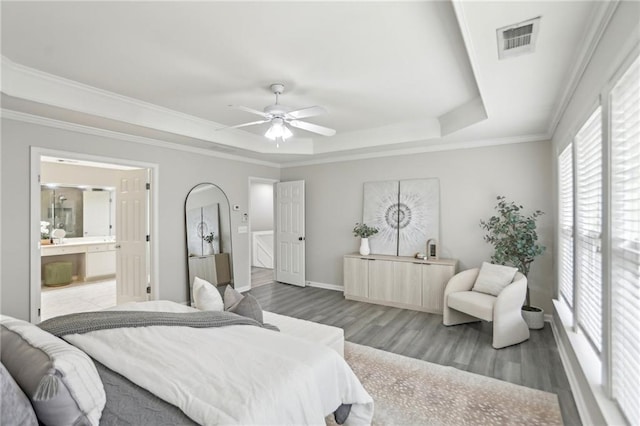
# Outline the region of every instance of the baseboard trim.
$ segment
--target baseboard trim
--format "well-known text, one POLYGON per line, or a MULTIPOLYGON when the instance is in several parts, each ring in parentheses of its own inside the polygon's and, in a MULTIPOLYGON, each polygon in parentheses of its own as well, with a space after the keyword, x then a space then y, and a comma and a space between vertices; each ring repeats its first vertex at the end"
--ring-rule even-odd
POLYGON ((342 292, 344 291, 344 287, 339 285, 310 281, 306 281, 306 285, 310 287, 314 287, 319 288, 331 290, 342 292))
POLYGON ((250 286, 239 287, 235 287, 235 291, 236 290, 241 293, 251 290, 251 286, 249 285, 250 286))

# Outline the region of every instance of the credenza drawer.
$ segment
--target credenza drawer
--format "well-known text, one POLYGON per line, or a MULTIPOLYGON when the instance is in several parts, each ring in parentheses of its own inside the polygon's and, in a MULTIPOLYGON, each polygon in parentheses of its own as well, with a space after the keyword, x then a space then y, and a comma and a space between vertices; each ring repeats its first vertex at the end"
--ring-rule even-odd
POLYGON ((87 248, 87 252, 91 253, 92 252, 98 252, 111 251, 115 250, 115 243, 111 243, 109 244, 100 244, 88 245, 87 248))
POLYGON ((85 246, 49 246, 41 248, 41 256, 47 256, 68 254, 85 253, 85 246))

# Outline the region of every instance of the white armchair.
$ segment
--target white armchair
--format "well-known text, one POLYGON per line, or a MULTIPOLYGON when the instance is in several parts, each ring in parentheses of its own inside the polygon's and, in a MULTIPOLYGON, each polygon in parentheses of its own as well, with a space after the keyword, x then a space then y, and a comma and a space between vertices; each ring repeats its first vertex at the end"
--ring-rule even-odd
POLYGON ((479 267, 461 272, 451 278, 445 288, 444 297, 443 324, 447 326, 483 320, 493 322, 493 339, 492 346, 497 349, 520 343, 528 339, 530 335, 528 326, 522 317, 521 308, 526 297, 527 279, 523 274, 517 272, 512 282, 502 289, 498 296, 472 291, 475 282, 479 272, 479 267))

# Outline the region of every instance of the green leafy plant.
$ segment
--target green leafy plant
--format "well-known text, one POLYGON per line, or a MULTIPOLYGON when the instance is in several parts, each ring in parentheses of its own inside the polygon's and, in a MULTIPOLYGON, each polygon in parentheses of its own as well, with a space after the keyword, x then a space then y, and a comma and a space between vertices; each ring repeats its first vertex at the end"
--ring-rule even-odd
POLYGON ((210 234, 204 235, 203 235, 202 239, 208 243, 212 243, 214 241, 215 237, 214 233, 212 232, 208 233, 210 234))
POLYGON ((374 227, 371 227, 365 224, 356 223, 354 228, 353 229, 353 233, 355 237, 365 238, 369 238, 369 237, 378 233, 378 228, 374 227))
MULTIPOLYGON (((505 196, 497 196, 498 203, 495 208, 499 213, 487 221, 481 220, 479 225, 488 232, 484 237, 485 241, 493 245, 495 251, 491 258, 492 262, 503 265, 511 265, 517 268, 525 277, 529 273, 531 264, 535 258, 543 253, 546 248, 538 243, 538 237, 536 229, 536 219, 545 213, 538 209, 528 216, 522 212, 523 206, 506 200, 505 196)), ((529 290, 527 286, 525 308, 530 306, 529 290)))
POLYGON ((49 229, 49 222, 43 221, 41 221, 40 224, 41 239, 44 240, 44 239, 48 239, 50 238, 49 229))

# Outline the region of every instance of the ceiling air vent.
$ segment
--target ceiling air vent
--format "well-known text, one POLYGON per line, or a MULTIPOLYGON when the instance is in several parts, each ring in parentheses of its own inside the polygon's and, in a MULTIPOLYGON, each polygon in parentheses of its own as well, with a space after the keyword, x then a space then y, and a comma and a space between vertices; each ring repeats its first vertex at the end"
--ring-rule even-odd
POLYGON ((503 59, 527 53, 534 52, 539 27, 540 17, 537 17, 530 20, 497 29, 498 54, 499 58, 503 59))

